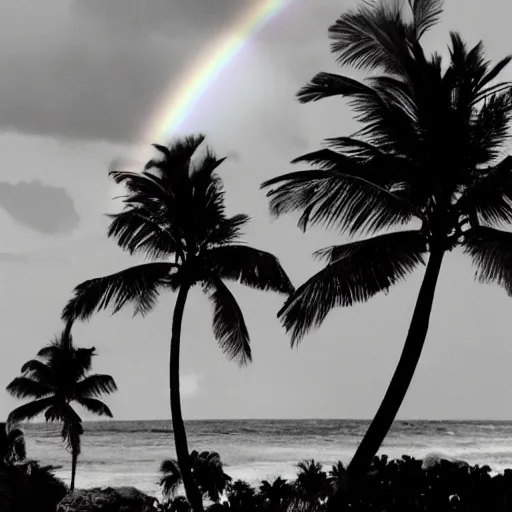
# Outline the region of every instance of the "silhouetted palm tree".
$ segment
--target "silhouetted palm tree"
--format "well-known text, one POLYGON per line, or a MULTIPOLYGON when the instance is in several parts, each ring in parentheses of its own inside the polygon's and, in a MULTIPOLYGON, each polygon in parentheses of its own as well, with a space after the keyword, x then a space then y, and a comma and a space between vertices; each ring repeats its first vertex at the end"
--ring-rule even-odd
POLYGON ((32 419, 44 412, 46 421, 59 421, 63 423, 62 437, 72 455, 72 468, 70 490, 74 489, 77 460, 80 450, 80 437, 83 433, 82 421, 71 405, 74 401, 94 414, 112 417, 110 409, 97 397, 114 392, 117 388, 112 376, 99 374, 90 374, 95 348, 73 348, 71 335, 67 329, 61 335, 38 352, 39 359, 30 360, 21 367, 22 376, 14 379, 7 387, 7 391, 16 398, 30 398, 35 399, 17 408, 10 413, 8 419, 9 424, 32 419))
POLYGON ((322 470, 322 464, 318 463, 314 459, 302 461, 297 464, 298 472, 294 485, 295 493, 293 510, 301 510, 314 511, 319 509, 322 502, 329 496, 331 488, 327 474, 322 470))
POLYGON ((346 473, 346 469, 344 465, 340 460, 335 464, 334 464, 329 472, 329 481, 332 487, 335 494, 339 492, 345 485, 346 473))
POLYGON ((256 509, 258 501, 256 494, 255 489, 245 481, 238 479, 227 487, 227 498, 229 505, 229 509, 235 512, 251 512, 256 509))
POLYGON ((20 429, 13 426, 10 426, 3 422, 0 422, 0 467, 15 464, 25 460, 26 456, 26 449, 24 435, 20 429))
MULTIPOLYGON (((201 493, 209 498, 212 502, 218 502, 226 488, 227 484, 231 481, 231 477, 224 472, 223 468, 223 464, 218 453, 205 451, 200 453, 194 450, 190 454, 192 476, 201 493)), ((178 461, 173 459, 169 459, 162 462, 160 470, 163 474, 160 480, 160 485, 162 488, 162 493, 165 500, 169 500, 173 498, 179 486, 183 483, 178 461)))
POLYGON ((430 254, 402 354, 382 403, 348 468, 349 476, 358 477, 366 472, 395 418, 412 379, 427 333, 436 284, 444 255, 458 246, 472 257, 480 282, 500 284, 512 296, 512 234, 497 229, 498 225, 512 221, 512 157, 501 158, 509 137, 512 108, 511 82, 493 82, 512 58, 508 56, 493 67, 484 57, 481 42, 470 50, 458 34, 451 33, 450 60, 444 70, 439 55, 426 56, 420 43, 422 34, 436 23, 442 11, 441 0, 411 0, 411 22, 402 15, 402 3, 382 1, 378 3, 365 3, 357 9, 342 15, 329 31, 338 63, 378 73, 362 82, 332 73, 320 73, 298 93, 300 101, 309 102, 336 95, 347 97, 363 127, 353 136, 328 139, 329 147, 300 157, 294 161, 314 165, 316 169, 290 173, 268 181, 271 211, 276 215, 301 210, 299 226, 304 229, 314 224, 323 224, 351 235, 378 235, 358 241, 321 250, 316 254, 327 261, 325 268, 305 282, 288 300, 279 314, 295 345, 310 328, 320 325, 332 308, 362 302, 409 276, 430 254))
POLYGON ((233 280, 254 288, 288 294, 293 291, 292 285, 277 259, 271 254, 239 243, 242 228, 249 220, 246 215, 226 216, 222 180, 215 170, 223 161, 208 150, 203 158, 192 164, 191 159, 205 137, 199 136, 181 139, 168 147, 153 145, 164 157, 160 160, 150 160, 142 172, 111 171, 110 176, 119 184, 124 184, 127 190, 123 212, 111 216, 112 220, 108 233, 122 249, 145 256, 156 261, 135 266, 112 275, 86 281, 75 288, 73 297, 64 309, 63 318, 67 320, 88 319, 95 311, 110 307, 116 312, 130 302, 135 304, 135 313, 146 314, 154 307, 160 291, 167 289, 178 292, 173 317, 170 356, 170 401, 177 457, 187 497, 194 511, 202 511, 201 496, 192 478, 186 434, 182 416, 179 388, 179 363, 181 327, 187 294, 194 285, 200 284, 214 305, 213 331, 224 353, 241 364, 247 363, 251 358, 248 332, 240 307, 223 280, 233 280))
POLYGON ((263 509, 270 512, 281 512, 287 510, 293 495, 293 487, 285 479, 278 477, 271 483, 266 480, 262 481, 259 488, 259 494, 262 501, 263 509))

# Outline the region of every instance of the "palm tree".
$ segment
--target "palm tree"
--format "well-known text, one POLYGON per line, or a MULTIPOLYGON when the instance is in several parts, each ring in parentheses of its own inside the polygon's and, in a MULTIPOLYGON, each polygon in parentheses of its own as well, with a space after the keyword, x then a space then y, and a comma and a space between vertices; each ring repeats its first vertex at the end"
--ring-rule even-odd
POLYGON ((227 498, 229 505, 229 509, 235 512, 251 512, 257 508, 259 501, 254 488, 245 481, 239 479, 229 485, 227 491, 227 498))
POLYGON ((38 352, 38 358, 26 362, 21 369, 22 376, 15 378, 7 387, 7 391, 16 398, 30 398, 34 400, 13 410, 8 417, 9 424, 32 419, 44 412, 46 421, 59 421, 63 423, 62 437, 72 455, 72 465, 70 491, 74 490, 76 467, 81 444, 80 437, 83 433, 82 421, 71 405, 74 401, 88 411, 98 415, 112 417, 110 409, 97 398, 118 390, 112 376, 100 374, 90 374, 95 348, 73 348, 71 335, 67 327, 63 333, 38 352))
POLYGON ((295 503, 294 510, 303 510, 314 511, 319 509, 321 504, 330 494, 331 488, 329 478, 322 468, 322 464, 312 459, 303 461, 297 463, 298 473, 294 484, 295 492, 295 503))
POLYGON ((320 250, 316 254, 326 260, 326 266, 297 289, 278 314, 287 330, 291 332, 292 346, 298 343, 307 331, 321 324, 331 309, 365 301, 409 276, 430 254, 401 357, 381 405, 348 468, 350 478, 358 478, 366 472, 397 414, 411 381, 426 338, 436 285, 444 255, 458 246, 473 258, 479 282, 500 284, 512 296, 512 234, 498 230, 499 225, 512 221, 512 159, 501 154, 509 140, 512 111, 512 83, 494 81, 512 58, 507 57, 493 66, 484 58, 482 42, 469 49, 459 34, 451 33, 450 58, 447 66, 443 66, 440 55, 425 56, 420 40, 425 31, 436 23, 442 11, 442 0, 410 0, 411 21, 405 20, 402 3, 383 0, 379 3, 365 3, 355 10, 344 13, 330 29, 332 49, 341 65, 348 65, 374 74, 364 81, 329 73, 319 73, 297 94, 302 103, 337 95, 347 97, 363 127, 352 136, 328 139, 326 148, 303 156, 293 161, 313 165, 315 169, 290 173, 265 182, 261 187, 269 187, 270 207, 274 215, 295 211, 302 212, 298 225, 304 230, 315 223, 337 228, 343 233, 367 236, 361 240, 320 250))
MULTIPOLYGON (((194 450, 190 454, 192 476, 202 495, 207 497, 214 503, 219 501, 228 484, 231 480, 230 476, 223 472, 223 464, 218 453, 205 451, 200 453, 194 450)), ((179 467, 178 461, 173 459, 163 460, 160 470, 163 474, 160 480, 160 484, 164 499, 168 501, 173 498, 178 488, 183 482, 181 473, 179 467)))
POLYGON ((10 466, 25 460, 26 458, 26 449, 24 435, 20 429, 8 425, 4 422, 0 422, 0 467, 6 466, 10 466))
POLYGON ((263 509, 272 512, 281 512, 288 509, 293 495, 293 488, 286 480, 278 476, 272 483, 266 480, 262 481, 259 488, 259 494, 262 501, 263 509))
POLYGON ((115 313, 131 302, 135 305, 135 313, 146 314, 154 307, 160 291, 167 289, 177 292, 172 325, 170 356, 170 401, 177 458, 188 500, 195 512, 203 510, 201 495, 192 477, 186 434, 182 416, 179 387, 180 349, 181 326, 187 296, 193 286, 199 283, 214 305, 213 331, 225 355, 243 365, 251 360, 249 337, 241 309, 223 280, 233 280, 254 288, 288 294, 293 291, 292 285, 276 257, 269 253, 239 243, 241 229, 250 219, 245 215, 226 216, 222 181, 216 170, 225 159, 218 159, 209 149, 201 160, 193 163, 191 159, 203 140, 203 135, 180 139, 168 147, 154 145, 164 158, 149 161, 142 172, 111 171, 110 176, 119 184, 124 184, 127 191, 122 212, 112 215, 108 235, 114 238, 121 248, 133 254, 140 254, 154 261, 132 267, 112 275, 86 281, 75 288, 74 295, 63 310, 63 318, 68 321, 89 319, 95 311, 111 307, 115 313))
POLYGON ((335 464, 334 464, 329 472, 329 481, 333 489, 334 494, 337 494, 344 485, 346 477, 346 469, 344 465, 340 460, 335 464))

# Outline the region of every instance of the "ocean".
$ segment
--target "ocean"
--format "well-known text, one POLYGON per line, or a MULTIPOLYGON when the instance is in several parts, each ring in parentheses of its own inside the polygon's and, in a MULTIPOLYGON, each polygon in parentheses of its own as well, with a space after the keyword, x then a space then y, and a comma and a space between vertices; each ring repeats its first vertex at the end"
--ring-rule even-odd
MULTIPOLYGON (((324 464, 326 471, 338 460, 348 463, 368 425, 368 421, 334 420, 212 420, 186 422, 190 450, 218 451, 225 465, 225 471, 234 479, 241 478, 253 484, 280 475, 286 478, 293 478, 296 471, 295 466, 300 460, 313 458, 324 464)), ((82 451, 78 464, 76 485, 81 488, 101 486, 134 486, 147 493, 158 497, 159 466, 162 460, 174 457, 173 437, 169 421, 84 422, 84 434, 82 438, 82 451)), ((405 454, 421 458, 429 454, 445 455, 464 460, 471 464, 487 464, 496 472, 512 466, 512 422, 460 421, 401 421, 395 423, 380 451, 393 459, 405 454)), ((55 473, 69 484, 70 458, 60 438, 60 427, 56 424, 26 424, 25 430, 28 458, 62 467, 55 473)))

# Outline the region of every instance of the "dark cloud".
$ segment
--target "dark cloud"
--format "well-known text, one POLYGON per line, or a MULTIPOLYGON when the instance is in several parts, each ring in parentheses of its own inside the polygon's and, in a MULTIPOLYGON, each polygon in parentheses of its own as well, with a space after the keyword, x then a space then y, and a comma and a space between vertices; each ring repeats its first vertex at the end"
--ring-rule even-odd
MULTIPOLYGON (((33 0, 3 0, 0 24, 0 67, 2 74, 0 85, 0 130, 78 139, 104 140, 129 143, 137 141, 162 98, 182 78, 183 74, 222 34, 226 34, 252 5, 258 4, 259 0, 94 0, 55 0, 34 4, 33 0)), ((283 78, 306 66, 307 72, 300 71, 300 83, 311 74, 317 60, 313 59, 316 46, 310 43, 319 39, 327 49, 325 29, 320 30, 310 23, 318 13, 324 13, 326 4, 333 5, 333 0, 316 0, 314 15, 301 16, 308 3, 297 1, 271 24, 275 28, 269 38, 270 46, 262 44, 261 49, 283 78), (288 58, 292 51, 298 60, 288 58), (307 30, 303 17, 308 21, 307 30)), ((262 81, 258 90, 259 97, 272 94, 270 82, 262 81)))
MULTIPOLYGON (((186 65, 192 61, 212 38, 219 35, 243 3, 238 0, 216 0, 212 2, 193 0, 143 2, 139 0, 75 0, 69 8, 63 0, 43 1, 46 10, 38 9, 30 17, 24 16, 23 7, 27 0, 5 0, 2 8, 4 15, 0 21, 0 66, 2 73, 0 84, 0 130, 83 139, 102 139, 117 142, 134 142, 162 96, 186 65)), ((25 6, 32 12, 32 2, 25 6)))
POLYGON ((44 234, 52 235, 70 233, 78 226, 80 218, 75 209, 73 200, 65 188, 46 185, 38 181, 22 182, 15 184, 0 182, 0 207, 18 223, 44 234))

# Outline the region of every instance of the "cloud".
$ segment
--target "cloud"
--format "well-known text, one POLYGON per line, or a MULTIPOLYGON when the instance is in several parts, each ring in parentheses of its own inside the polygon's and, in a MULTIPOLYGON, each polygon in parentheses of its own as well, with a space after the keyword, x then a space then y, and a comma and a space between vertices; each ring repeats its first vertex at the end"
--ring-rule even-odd
POLYGON ((0 22, 0 68, 4 71, 0 86, 0 126, 3 130, 81 139, 100 139, 118 142, 133 142, 139 135, 140 130, 158 104, 158 99, 182 70, 231 18, 231 12, 238 11, 235 0, 208 2, 187 0, 179 2, 156 0, 145 2, 138 0, 86 0, 42 2, 44 9, 35 8, 26 0, 4 0, 2 7, 5 15, 0 22), (27 17, 23 8, 24 4, 32 16, 27 17))
POLYGON ((34 260, 27 254, 21 254, 5 252, 0 252, 0 264, 1 262, 10 263, 29 263, 34 260))
MULTIPOLYGON (((4 15, 0 21, 0 67, 3 71, 0 83, 0 130, 81 140, 106 140, 112 142, 132 143, 137 141, 165 95, 178 84, 191 65, 237 22, 244 12, 259 0, 153 0, 149 3, 136 0, 54 0, 34 6, 32 0, 3 0, 2 5, 4 15)), ((258 98, 271 96, 275 82, 306 68, 316 67, 317 60, 312 59, 317 39, 327 49, 325 27, 320 31, 310 24, 333 1, 318 0, 313 11, 306 17, 308 30, 295 30, 293 23, 302 18, 303 2, 298 2, 273 24, 269 40, 271 47, 263 45, 263 52, 276 61, 276 69, 282 77, 270 80, 260 75, 256 92, 251 101, 256 103, 258 98)), ((249 44, 249 50, 260 43, 249 44)), ((308 68, 305 77, 311 74, 308 68)), ((304 75, 300 72, 300 83, 304 75)), ((202 105, 201 116, 205 115, 202 105)))
POLYGON ((80 218, 75 209, 74 201, 65 188, 46 185, 36 180, 29 182, 21 182, 14 184, 0 181, 0 207, 18 223, 43 234, 55 235, 71 233, 79 224, 80 218))
POLYGON ((191 397, 197 395, 199 392, 199 383, 202 378, 202 376, 196 373, 192 373, 187 375, 182 376, 180 380, 180 387, 181 395, 185 397, 191 397))

